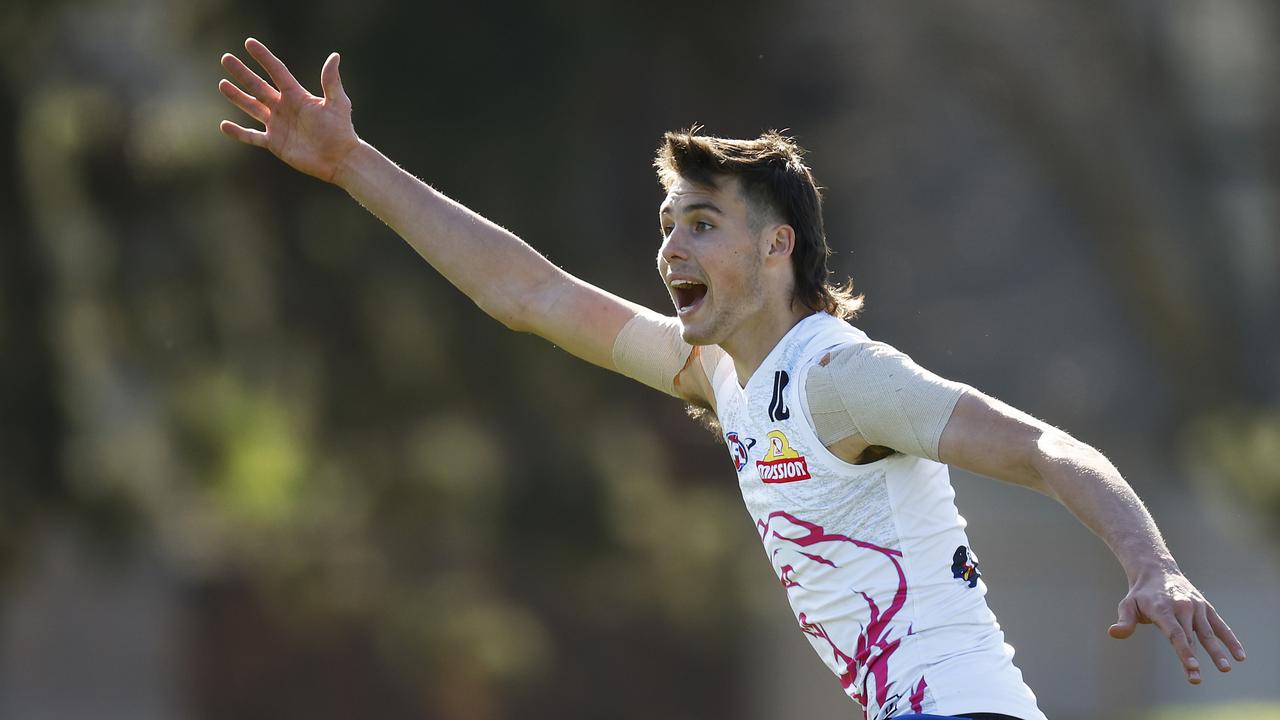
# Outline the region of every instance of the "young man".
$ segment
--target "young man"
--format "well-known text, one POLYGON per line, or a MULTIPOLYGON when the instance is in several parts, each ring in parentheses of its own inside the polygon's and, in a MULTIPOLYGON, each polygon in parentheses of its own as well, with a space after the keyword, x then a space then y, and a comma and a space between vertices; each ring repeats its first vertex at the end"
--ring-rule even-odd
POLYGON ((590 362, 626 375, 709 411, 722 429, 746 504, 803 632, 868 718, 954 717, 1044 720, 984 599, 985 589, 954 503, 945 463, 1040 491, 1060 501, 1110 546, 1130 580, 1111 636, 1127 638, 1138 623, 1153 623, 1167 636, 1191 684, 1202 680, 1192 644, 1198 639, 1220 672, 1245 659, 1243 646, 1198 590, 1182 575, 1147 511, 1116 470, 1098 451, 967 386, 942 380, 845 322, 861 304, 849 289, 828 285, 827 251, 818 190, 794 143, 772 132, 750 141, 700 137, 693 131, 665 134, 656 163, 667 196, 659 211, 663 239, 657 261, 678 317, 665 317, 605 292, 563 272, 513 235, 413 178, 356 136, 335 53, 322 67, 323 97, 310 95, 265 46, 250 38, 245 47, 273 80, 269 84, 229 53, 222 64, 241 87, 222 79, 218 88, 232 103, 266 127, 260 132, 224 120, 220 129, 234 139, 269 150, 294 168, 341 187, 400 234, 439 272, 509 329, 537 334, 590 362))

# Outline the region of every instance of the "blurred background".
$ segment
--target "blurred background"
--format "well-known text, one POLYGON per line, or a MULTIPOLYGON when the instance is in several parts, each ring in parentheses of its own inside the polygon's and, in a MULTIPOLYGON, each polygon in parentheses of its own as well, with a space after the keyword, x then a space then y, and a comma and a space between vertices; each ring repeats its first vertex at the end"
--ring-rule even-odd
POLYGON ((339 49, 360 134, 426 181, 516 232, 575 275, 657 309, 670 310, 656 272, 658 187, 649 164, 662 131, 701 122, 710 133, 740 136, 789 127, 824 186, 836 274, 852 276, 869 303, 858 325, 943 375, 975 385, 1104 449, 1148 502, 1183 567, 1245 640, 1249 662, 1188 687, 1168 644, 1150 627, 1124 643, 1105 637, 1127 585, 1106 548, 1056 503, 1026 491, 955 473, 959 504, 1016 659, 1050 718, 1280 717, 1280 647, 1280 7, 1265 0, 885 3, 860 2, 434 3, 210 0, 7 1, 0 13, 0 631, 0 718, 744 718, 861 716, 797 631, 739 498, 724 447, 685 418, 680 404, 492 322, 348 197, 218 133, 221 118, 250 124, 216 92, 220 56, 253 35, 270 45, 314 91, 326 53, 339 49))

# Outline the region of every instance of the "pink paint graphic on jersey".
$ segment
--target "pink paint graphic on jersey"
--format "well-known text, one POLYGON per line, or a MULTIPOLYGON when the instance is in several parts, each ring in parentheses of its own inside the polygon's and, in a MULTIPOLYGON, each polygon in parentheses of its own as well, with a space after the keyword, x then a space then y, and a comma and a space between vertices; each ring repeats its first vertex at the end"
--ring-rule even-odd
MULTIPOLYGON (((858 636, 856 647, 852 656, 840 648, 822 624, 810 621, 805 612, 799 612, 798 621, 803 632, 828 643, 838 667, 844 668, 839 674, 841 685, 863 707, 865 719, 868 696, 868 680, 871 680, 877 706, 883 706, 889 699, 890 684, 888 674, 890 660, 900 645, 901 637, 890 639, 891 623, 905 604, 908 592, 906 577, 900 562, 901 552, 838 534, 828 533, 819 525, 799 519, 783 511, 776 511, 757 523, 762 542, 767 542, 770 537, 802 547, 813 549, 816 544, 833 542, 844 543, 882 555, 891 562, 898 576, 897 589, 888 607, 882 609, 867 593, 858 591, 870 610, 870 620, 858 636), (777 521, 782 521, 804 532, 796 536, 782 535, 784 529, 772 529, 777 521), (853 687, 859 677, 863 678, 860 687, 853 687)), ((925 684, 922 677, 909 698, 914 710, 922 702, 925 684)), ((838 567, 833 561, 817 553, 798 551, 802 555, 818 563, 834 568, 838 567)), ((793 580, 794 568, 788 564, 783 574, 783 586, 789 588, 799 585, 793 580)))
POLYGON ((795 571, 792 565, 783 565, 780 570, 780 582, 784 588, 803 587, 799 582, 794 579, 793 575, 795 571))
POLYGON ((922 713, 922 704, 924 695, 924 691, 927 685, 924 677, 921 677, 918 683, 909 697, 910 707, 913 712, 918 713, 922 713))
POLYGON ((821 556, 805 552, 800 552, 800 554, 812 560, 821 564, 827 565, 833 568, 839 568, 836 564, 830 560, 821 556))

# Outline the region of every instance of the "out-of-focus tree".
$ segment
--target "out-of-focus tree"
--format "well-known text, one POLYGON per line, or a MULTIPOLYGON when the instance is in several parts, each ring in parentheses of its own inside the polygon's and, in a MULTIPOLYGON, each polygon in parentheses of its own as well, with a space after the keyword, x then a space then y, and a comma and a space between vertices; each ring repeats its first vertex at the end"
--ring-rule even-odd
MULTIPOLYGON (((733 714, 734 665, 722 656, 748 613, 741 586, 768 581, 719 449, 669 402, 492 323, 344 196, 218 136, 216 121, 234 114, 216 93, 217 57, 251 33, 267 39, 308 83, 328 50, 341 49, 360 132, 438 186, 524 236, 574 273, 658 308, 667 301, 651 273, 657 188, 646 168, 659 131, 699 120, 727 135, 789 125, 814 147, 819 178, 829 178, 833 236, 856 230, 887 254, 957 258, 948 234, 998 235, 998 221, 949 208, 929 182, 1007 213, 996 155, 1029 165, 1055 202, 1027 224, 1063 221, 1069 241, 1086 247, 1093 287, 1124 312, 1142 368, 1172 395, 1159 401, 1168 418, 1148 423, 1192 476, 1227 486, 1280 537, 1277 235, 1275 138, 1276 10, 1267 3, 1049 3, 853 4, 838 9, 737 4, 731 13, 696 4, 507 3, 501 12, 470 4, 142 2, 132 4, 11 2, 0 30, 0 135, 0 368, 0 571, 14 567, 41 524, 69 518, 122 548, 139 538, 158 538, 208 624, 230 616, 288 646, 359 635, 398 680, 404 713, 475 719, 506 716, 719 717, 733 714), (933 96, 955 101, 992 147, 947 147, 937 163, 969 174, 931 177, 902 146, 946 147, 946 121, 918 106, 933 96), (886 202, 879 212, 855 212, 859 194, 886 202), (991 188, 964 184, 990 174, 991 188)), ((869 248, 855 247, 840 269, 880 268, 867 321, 910 325, 909 293, 981 297, 981 288, 1023 271, 970 260, 971 276, 914 284, 869 248)), ((199 637, 213 677, 259 637, 211 631, 199 637)), ((1016 318, 1018 306, 989 308, 994 325, 1016 318)), ((214 688, 224 715, 250 714, 214 688)))
MULTIPOLYGON (((59 517, 77 520, 124 548, 141 537, 158 537, 184 582, 211 599, 238 597, 219 588, 245 583, 284 638, 324 637, 335 625, 368 628, 377 653, 421 705, 441 717, 496 718, 518 699, 532 717, 632 696, 637 718, 671 707, 716 701, 680 698, 682 675, 698 674, 704 687, 728 682, 730 671, 700 648, 723 646, 737 616, 738 564, 724 562, 729 547, 751 537, 732 511, 732 485, 695 482, 709 462, 677 458, 685 430, 648 430, 600 399, 644 394, 523 337, 507 336, 348 200, 218 137, 215 123, 228 112, 214 91, 218 54, 243 36, 241 13, 288 58, 317 53, 312 38, 340 14, 342 31, 319 33, 354 58, 353 89, 370 110, 361 126, 403 155, 425 156, 448 171, 437 173, 497 217, 526 215, 557 193, 533 174, 539 164, 561 174, 558 156, 533 148, 575 87, 558 78, 576 73, 575 44, 591 41, 582 17, 512 7, 505 17, 465 8, 286 7, 224 2, 176 9, 164 3, 30 7, 21 15, 3 98, 11 156, 5 156, 7 224, 0 263, 0 328, 6 372, 3 382, 3 551, 10 564, 21 556, 30 530, 59 517), (421 53, 421 27, 467 27, 468 33, 433 32, 432 52, 417 67, 470 56, 469 73, 439 71, 449 95, 473 98, 464 113, 443 105, 428 112, 405 101, 408 53, 421 53), (626 671, 594 680, 598 693, 570 693, 593 662, 618 654, 626 671), (501 163, 503 152, 524 154, 521 168, 501 163), (475 44, 470 32, 490 37, 489 50, 475 44)), ((233 715, 251 711, 211 692, 233 715)), ((629 21, 597 9, 597 23, 629 21)), ((216 637, 196 634, 211 658, 216 637)))

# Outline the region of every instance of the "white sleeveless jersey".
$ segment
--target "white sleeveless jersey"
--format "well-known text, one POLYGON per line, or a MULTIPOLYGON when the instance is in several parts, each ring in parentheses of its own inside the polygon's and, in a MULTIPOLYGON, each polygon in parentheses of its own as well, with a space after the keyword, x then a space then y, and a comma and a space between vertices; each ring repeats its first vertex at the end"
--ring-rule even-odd
POLYGON ((983 712, 1007 714, 1025 720, 1046 720, 1012 660, 1013 653, 984 599, 986 590, 956 507, 946 465, 899 453, 863 466, 844 462, 822 446, 809 423, 804 391, 808 369, 826 352, 840 346, 870 342, 863 332, 824 312, 802 320, 782 338, 743 388, 739 386, 732 359, 723 355, 711 374, 717 412, 738 477, 745 504, 752 515, 769 560, 787 594, 801 630, 868 719, 880 720, 919 712, 946 715, 983 712))

